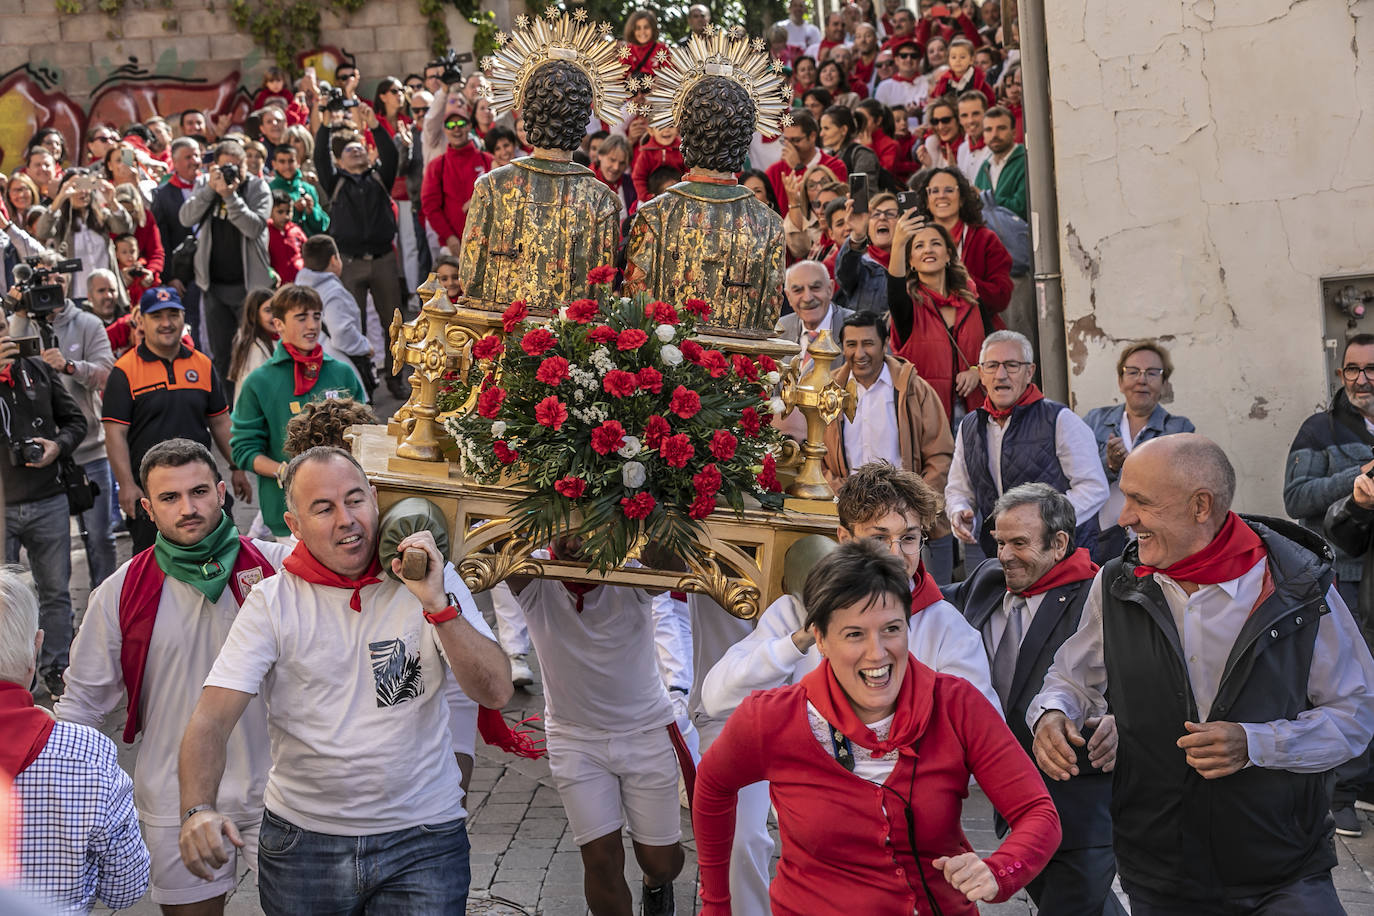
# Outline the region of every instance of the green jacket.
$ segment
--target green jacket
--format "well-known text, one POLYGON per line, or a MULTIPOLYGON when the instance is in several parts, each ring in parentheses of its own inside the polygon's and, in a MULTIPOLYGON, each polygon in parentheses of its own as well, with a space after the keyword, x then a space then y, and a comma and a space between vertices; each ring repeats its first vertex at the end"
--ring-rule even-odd
MULTIPOLYGON (((352 398, 360 402, 366 401, 366 396, 352 368, 326 355, 319 376, 311 390, 300 396, 294 394, 294 362, 279 342, 268 362, 252 372, 241 383, 231 420, 231 451, 235 465, 251 472, 254 458, 262 454, 275 461, 285 461, 284 445, 287 422, 310 402, 327 398, 352 398)), ((283 517, 285 509, 284 495, 275 478, 259 475, 259 499, 264 521, 276 537, 290 534, 283 517)))
POLYGON ((319 189, 309 182, 298 169, 294 178, 288 181, 273 172, 269 187, 274 191, 280 190, 289 193, 294 204, 303 194, 309 194, 313 205, 300 213, 293 211, 291 219, 299 225, 307 236, 325 233, 329 226, 329 217, 321 206, 319 189))
MULTIPOLYGON (((994 196, 995 203, 1010 210, 1023 219, 1028 221, 1027 182, 1026 149, 1022 144, 1014 148, 1002 169, 994 196)), ((989 174, 991 162, 990 155, 979 169, 974 184, 980 190, 993 189, 989 174)))

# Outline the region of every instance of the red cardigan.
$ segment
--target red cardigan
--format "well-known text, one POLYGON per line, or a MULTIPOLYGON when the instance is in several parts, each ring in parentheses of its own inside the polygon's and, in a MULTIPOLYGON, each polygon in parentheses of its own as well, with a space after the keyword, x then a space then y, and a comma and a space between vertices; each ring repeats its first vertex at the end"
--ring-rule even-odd
MULTIPOLYGON (((972 90, 977 90, 983 94, 986 99, 989 108, 996 105, 996 95, 981 71, 975 66, 971 66, 972 76, 969 84, 963 91, 972 90)), ((930 94, 930 99, 941 97, 953 91, 951 87, 954 81, 952 70, 946 70, 936 82, 930 94)), ((962 91, 957 94, 962 95, 962 91)))
POLYGON ((462 240, 469 202, 477 179, 492 169, 492 157, 480 150, 473 141, 459 148, 447 147, 442 155, 435 158, 426 166, 422 183, 421 198, 422 211, 426 224, 435 231, 442 246, 450 236, 462 240))
POLYGON ((1008 899, 1039 873, 1057 849, 1061 836, 1059 817, 1038 772, 995 709, 969 682, 955 676, 936 674, 911 657, 909 676, 921 677, 918 718, 925 718, 917 760, 904 752, 883 788, 847 773, 819 743, 809 728, 804 685, 796 685, 752 693, 735 711, 697 769, 693 815, 704 916, 725 916, 730 912, 729 867, 738 789, 767 779, 781 832, 781 858, 769 893, 774 916, 882 916, 930 912, 909 845, 903 800, 912 795, 920 867, 943 914, 977 916, 977 907, 952 888, 931 864, 934 858, 972 851, 959 823, 970 772, 1012 827, 1011 835, 986 860, 998 882, 997 903, 1008 899))
POLYGON ((991 229, 985 226, 975 227, 965 227, 959 256, 975 284, 980 302, 993 312, 1000 313, 1008 307, 1013 289, 1013 282, 1011 277, 1012 259, 1002 242, 991 229))
POLYGON ((685 173, 686 169, 685 162, 680 151, 680 139, 675 141, 671 146, 665 147, 654 141, 652 137, 646 137, 635 151, 631 168, 631 176, 639 202, 647 202, 652 196, 649 186, 649 178, 653 171, 666 165, 685 173))

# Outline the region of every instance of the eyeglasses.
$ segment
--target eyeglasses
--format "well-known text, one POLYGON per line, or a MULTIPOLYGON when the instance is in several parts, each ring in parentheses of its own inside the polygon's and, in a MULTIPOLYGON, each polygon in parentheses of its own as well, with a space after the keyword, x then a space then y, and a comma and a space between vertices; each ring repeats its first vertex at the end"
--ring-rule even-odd
POLYGON ((449 130, 453 130, 467 127, 469 123, 468 119, 459 117, 448 118, 444 123, 444 127, 449 130))
POLYGON ((960 193, 957 187, 936 187, 928 186, 926 192, 928 196, 956 196, 960 193))
POLYGON ((945 116, 943 117, 932 117, 931 120, 932 125, 941 125, 948 124, 956 120, 954 116, 945 116))
POLYGON ((366 154, 366 147, 360 143, 354 143, 344 147, 341 152, 345 155, 351 155, 366 154))
MULTIPOLYGON (((1150 368, 1142 369, 1134 367, 1126 367, 1121 370, 1121 378, 1132 380, 1139 379, 1142 375, 1151 380, 1162 378, 1164 370, 1161 368, 1150 368)), ((1366 367, 1374 373, 1374 366, 1366 367)), ((1350 380, 1354 380, 1354 376, 1347 376, 1350 380)))
POLYGON ((1374 365, 1359 366, 1351 365, 1347 365, 1342 368, 1342 376, 1347 381, 1356 381, 1362 372, 1365 375, 1367 380, 1374 381, 1374 365))
POLYGON ((101 135, 94 137, 92 142, 101 142, 113 144, 119 142, 119 138, 117 136, 107 135, 101 135))
POLYGON ((883 210, 874 210, 870 215, 870 221, 879 219, 888 220, 894 220, 898 218, 899 213, 896 209, 890 210, 885 209, 883 210))
POLYGON ((884 60, 882 61, 878 61, 875 66, 879 68, 896 66, 894 60, 884 60))
POLYGON ((920 56, 916 53, 912 52, 903 52, 895 55, 896 58, 903 59, 914 59, 920 56))
POLYGON ((895 547, 899 548, 901 552, 907 555, 915 555, 919 553, 922 547, 924 539, 922 535, 916 534, 909 534, 900 536, 871 536, 870 540, 880 543, 890 551, 895 547))
POLYGON ((1012 360, 1005 361, 985 361, 979 364, 980 371, 987 373, 991 375, 996 375, 1003 367, 1009 375, 1017 373, 1024 367, 1031 365, 1031 362, 1012 360))
POLYGON ((412 107, 412 111, 416 116, 420 117, 424 117, 427 113, 429 109, 428 107, 412 107))

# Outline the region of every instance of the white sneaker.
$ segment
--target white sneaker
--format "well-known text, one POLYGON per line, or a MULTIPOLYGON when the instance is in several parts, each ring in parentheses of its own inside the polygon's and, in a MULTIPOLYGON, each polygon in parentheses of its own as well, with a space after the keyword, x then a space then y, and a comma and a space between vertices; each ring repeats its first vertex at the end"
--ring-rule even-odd
POLYGON ((1374 812, 1374 802, 1369 802, 1362 800, 1356 800, 1353 804, 1353 806, 1357 811, 1374 812))
POLYGON ((512 685, 517 688, 526 687, 532 685, 534 681, 534 675, 527 662, 527 657, 524 653, 510 656, 512 685))

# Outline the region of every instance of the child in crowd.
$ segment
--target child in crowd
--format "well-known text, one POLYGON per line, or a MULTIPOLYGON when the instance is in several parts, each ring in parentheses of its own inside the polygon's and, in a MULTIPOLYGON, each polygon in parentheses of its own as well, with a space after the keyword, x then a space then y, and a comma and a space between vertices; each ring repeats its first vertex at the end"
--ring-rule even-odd
POLYGON ((273 324, 270 306, 272 291, 264 288, 259 288, 250 291, 245 298, 242 308, 240 324, 233 341, 228 378, 235 386, 234 393, 235 403, 241 391, 240 385, 251 373, 270 359, 278 340, 278 335, 273 324))
POLYGON ((632 168, 632 177, 640 203, 654 196, 649 183, 649 176, 661 167, 668 166, 676 169, 680 175, 686 168, 680 149, 680 139, 676 123, 662 128, 649 127, 649 139, 642 143, 636 151, 632 168))
POLYGON ((280 66, 270 66, 263 77, 262 85, 254 97, 251 110, 256 111, 264 107, 272 98, 281 98, 286 106, 294 102, 294 95, 288 86, 286 74, 280 66))
POLYGON ((114 244, 119 272, 131 302, 140 302, 143 292, 153 284, 153 275, 140 259, 138 239, 132 234, 123 234, 116 237, 114 244))
POLYGON ((279 275, 282 283, 295 283, 299 270, 303 267, 302 248, 306 240, 305 234, 299 226, 291 220, 293 205, 290 195, 285 191, 273 190, 271 215, 268 227, 269 255, 272 268, 279 275))
POLYGON ((276 147, 272 152, 270 186, 272 191, 283 191, 289 194, 292 205, 292 219, 308 236, 326 232, 329 227, 329 218, 319 203, 319 191, 301 171, 298 153, 293 144, 287 143, 276 147))
POLYGON ((996 105, 996 98, 981 69, 975 65, 974 58, 975 51, 973 43, 969 39, 960 37, 953 40, 948 49, 948 70, 936 81, 931 97, 937 97, 949 95, 957 96, 970 89, 977 90, 985 96, 989 107, 996 105))
POLYGON ((458 258, 451 255, 443 255, 435 260, 435 271, 437 282, 447 295, 450 302, 456 303, 462 294, 462 289, 459 279, 460 264, 458 258))
POLYGON ((297 273, 297 283, 316 292, 322 301, 324 323, 330 333, 327 347, 331 355, 352 365, 369 398, 377 385, 374 369, 372 346, 364 335, 359 304, 340 279, 343 267, 334 238, 326 235, 313 235, 302 246, 303 268, 297 273))

